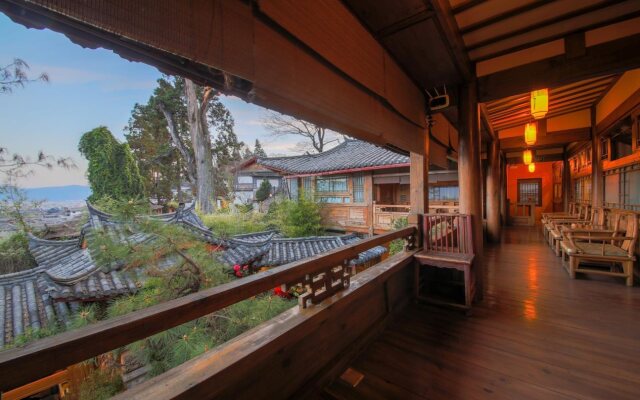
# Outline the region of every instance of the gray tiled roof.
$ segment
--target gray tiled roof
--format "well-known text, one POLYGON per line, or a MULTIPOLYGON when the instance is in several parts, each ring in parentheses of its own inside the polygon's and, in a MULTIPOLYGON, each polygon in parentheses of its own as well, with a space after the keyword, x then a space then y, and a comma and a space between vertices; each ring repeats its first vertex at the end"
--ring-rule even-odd
POLYGON ((333 148, 320 154, 283 157, 276 157, 258 158, 258 164, 283 173, 296 175, 322 173, 346 170, 396 165, 409 163, 409 157, 364 141, 350 139, 333 148))
MULTIPOLYGON (((297 261, 324 253, 360 240, 356 235, 351 234, 339 236, 320 236, 301 238, 283 238, 279 237, 261 242, 251 243, 245 243, 226 250, 220 257, 223 262, 230 265, 252 265, 256 267, 268 266, 273 267, 297 261)), ((355 265, 361 265, 385 253, 388 249, 378 246, 359 254, 358 258, 350 262, 355 265)))
MULTIPOLYGON (((93 229, 100 227, 109 228, 124 241, 136 243, 155 240, 153 235, 140 232, 126 233, 116 218, 89 205, 90 221, 83 230, 83 237, 76 240, 57 241, 40 239, 30 235, 29 248, 37 263, 36 267, 29 270, 0 276, 0 348, 9 343, 29 329, 37 330, 53 323, 68 323, 72 315, 83 302, 106 300, 117 296, 135 293, 145 278, 144 268, 123 270, 123 265, 115 265, 107 270, 98 266, 92 256, 92 250, 82 246, 84 237, 92 235, 93 229)), ((234 236, 225 240, 216 237, 205 226, 191 207, 186 207, 175 213, 151 217, 166 223, 179 223, 206 242, 220 245, 225 249, 221 254, 221 260, 229 266, 236 264, 246 265, 250 263, 255 266, 277 266, 319 254, 359 240, 355 235, 313 237, 309 238, 282 238, 275 230, 234 236)), ((385 247, 378 247, 361 253, 352 263, 361 264, 386 252, 385 247)), ((175 265, 176 257, 169 256, 159 261, 157 266, 162 269, 175 265)))

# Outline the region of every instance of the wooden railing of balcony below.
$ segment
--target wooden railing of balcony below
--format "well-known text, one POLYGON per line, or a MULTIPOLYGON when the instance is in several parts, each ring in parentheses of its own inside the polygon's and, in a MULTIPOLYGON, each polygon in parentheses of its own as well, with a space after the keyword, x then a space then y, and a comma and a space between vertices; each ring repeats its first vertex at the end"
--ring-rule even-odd
MULTIPOLYGON (((209 314, 241 301, 268 291, 279 285, 296 282, 315 281, 324 278, 328 286, 320 288, 315 285, 312 289, 317 291, 306 296, 305 307, 320 301, 326 297, 321 294, 326 290, 333 294, 337 292, 336 288, 331 288, 332 280, 327 278, 336 267, 342 267, 361 252, 397 239, 406 239, 408 249, 414 246, 417 231, 413 226, 366 239, 323 254, 261 272, 251 276, 211 288, 122 316, 102 321, 82 328, 39 340, 22 347, 0 352, 0 393, 44 377, 67 367, 209 314)), ((342 279, 339 285, 342 289, 350 284, 342 279)))

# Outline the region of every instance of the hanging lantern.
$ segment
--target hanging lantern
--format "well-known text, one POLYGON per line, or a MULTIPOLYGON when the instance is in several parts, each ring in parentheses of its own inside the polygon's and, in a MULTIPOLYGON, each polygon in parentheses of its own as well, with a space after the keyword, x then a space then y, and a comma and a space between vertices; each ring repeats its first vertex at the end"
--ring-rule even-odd
POLYGON ((535 144, 537 139, 537 128, 535 123, 527 123, 525 127, 525 134, 524 132, 525 143, 529 146, 531 146, 535 144))
POLYGON ((533 155, 531 150, 525 150, 523 153, 523 161, 525 165, 529 165, 531 164, 533 159, 533 155))
POLYGON ((544 118, 548 111, 548 89, 539 89, 531 92, 531 114, 535 119, 539 119, 544 118))
POLYGON ((530 163, 528 166, 528 171, 531 173, 535 172, 535 163, 530 163))

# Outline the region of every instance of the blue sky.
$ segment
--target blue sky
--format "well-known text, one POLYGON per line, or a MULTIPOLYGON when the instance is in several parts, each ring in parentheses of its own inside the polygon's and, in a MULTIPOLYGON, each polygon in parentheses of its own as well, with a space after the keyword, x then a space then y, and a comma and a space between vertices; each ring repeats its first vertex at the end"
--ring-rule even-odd
MULTIPOLYGON (((50 83, 33 83, 22 89, 18 88, 12 94, 0 96, 0 146, 8 148, 12 152, 35 156, 40 149, 53 156, 71 156, 78 166, 77 170, 40 170, 20 183, 25 187, 56 186, 74 184, 86 184, 85 172, 86 160, 77 152, 77 143, 83 133, 100 125, 106 125, 116 137, 123 140, 123 129, 127 124, 133 104, 147 102, 161 73, 153 67, 140 63, 129 62, 109 50, 99 49, 85 49, 73 43, 61 34, 47 30, 27 29, 0 13, 0 65, 7 65, 16 57, 24 60, 31 66, 30 75, 36 76, 42 72, 48 72, 50 83)), ((241 140, 252 146, 256 138, 260 139, 269 155, 292 154, 297 140, 293 138, 287 139, 270 137, 260 122, 267 110, 233 97, 226 97, 222 100, 230 110, 236 122, 236 132, 241 140)))

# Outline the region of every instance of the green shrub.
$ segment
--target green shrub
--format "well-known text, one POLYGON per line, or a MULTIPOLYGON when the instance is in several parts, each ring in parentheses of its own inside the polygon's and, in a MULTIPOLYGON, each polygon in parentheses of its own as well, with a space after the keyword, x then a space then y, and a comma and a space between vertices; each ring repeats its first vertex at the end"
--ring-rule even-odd
MULTIPOLYGON (((404 247, 404 239, 396 239, 390 243, 389 250, 389 255, 393 255, 403 251, 404 247)), ((408 220, 406 217, 402 217, 395 220, 393 224, 393 230, 396 230, 404 228, 408 226, 408 220)))
POLYGON ((247 212, 249 213, 219 213, 204 215, 201 217, 205 225, 209 228, 218 236, 226 238, 234 235, 247 233, 258 232, 268 230, 271 226, 267 219, 263 214, 247 212))
POLYGON ((268 217, 275 225, 281 233, 288 237, 302 237, 322 235, 323 231, 321 223, 321 205, 312 200, 302 197, 298 201, 286 200, 282 200, 272 203, 268 213, 268 217))
POLYGON ((110 398, 124 389, 124 385, 121 377, 119 374, 112 371, 106 371, 98 368, 94 370, 84 379, 79 388, 78 398, 81 400, 101 400, 110 398))
POLYGON ((0 274, 4 274, 22 271, 29 269, 35 266, 36 262, 29 250, 29 240, 27 236, 24 232, 18 232, 0 241, 0 274))

